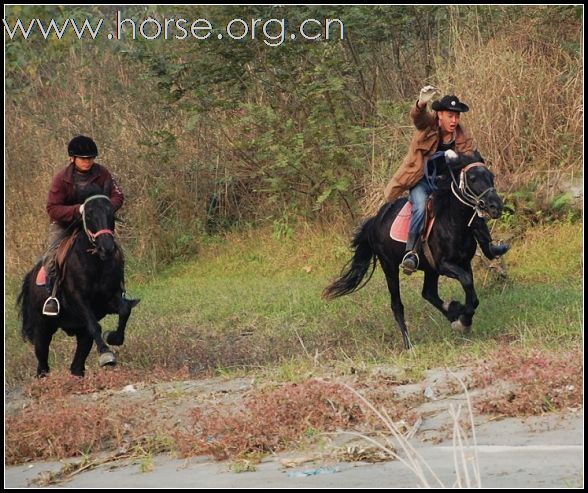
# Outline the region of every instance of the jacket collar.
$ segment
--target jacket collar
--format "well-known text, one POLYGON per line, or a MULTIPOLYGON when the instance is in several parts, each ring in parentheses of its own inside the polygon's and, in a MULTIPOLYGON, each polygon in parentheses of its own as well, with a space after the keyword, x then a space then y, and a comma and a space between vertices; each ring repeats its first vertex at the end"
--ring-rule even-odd
MULTIPOLYGON (((70 163, 66 169, 63 180, 68 183, 73 184, 73 174, 75 171, 75 167, 74 163, 70 163)), ((90 180, 92 181, 98 177, 100 173, 100 166, 98 163, 94 163, 94 164, 88 173, 90 174, 90 180)))

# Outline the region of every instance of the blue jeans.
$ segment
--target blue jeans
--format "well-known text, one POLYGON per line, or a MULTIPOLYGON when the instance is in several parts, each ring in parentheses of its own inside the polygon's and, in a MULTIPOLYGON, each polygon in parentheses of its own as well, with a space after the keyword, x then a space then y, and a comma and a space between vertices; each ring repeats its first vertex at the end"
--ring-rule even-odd
POLYGON ((414 234, 418 238, 424 226, 426 203, 428 197, 433 191, 426 179, 424 177, 409 191, 409 200, 412 205, 412 211, 409 229, 409 234, 414 234))

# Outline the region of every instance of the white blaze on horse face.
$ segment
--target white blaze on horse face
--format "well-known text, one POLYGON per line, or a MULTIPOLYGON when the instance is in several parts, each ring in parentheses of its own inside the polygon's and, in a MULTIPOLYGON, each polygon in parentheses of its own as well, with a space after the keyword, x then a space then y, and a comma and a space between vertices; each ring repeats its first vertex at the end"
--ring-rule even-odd
POLYGON ((458 158, 458 156, 456 152, 450 149, 446 151, 445 152, 445 158, 449 160, 454 160, 458 158))

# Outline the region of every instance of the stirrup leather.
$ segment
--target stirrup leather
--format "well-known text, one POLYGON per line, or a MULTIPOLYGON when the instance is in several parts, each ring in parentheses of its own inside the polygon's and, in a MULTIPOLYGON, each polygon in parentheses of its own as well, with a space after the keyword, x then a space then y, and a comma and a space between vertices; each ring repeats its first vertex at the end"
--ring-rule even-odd
POLYGON ((45 302, 43 306, 42 314, 48 316, 56 316, 59 314, 60 310, 60 305, 59 301, 56 297, 50 296, 45 302), (55 301, 57 305, 57 313, 47 311, 47 307, 48 303, 52 300, 56 300, 55 301))

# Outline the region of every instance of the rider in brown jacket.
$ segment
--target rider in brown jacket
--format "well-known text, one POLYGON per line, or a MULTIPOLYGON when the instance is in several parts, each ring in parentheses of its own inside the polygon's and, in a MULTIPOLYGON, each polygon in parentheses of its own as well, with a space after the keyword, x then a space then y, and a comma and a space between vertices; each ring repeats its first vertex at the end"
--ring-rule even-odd
MULTIPOLYGON (((409 199, 413 207, 405 256, 401 265, 408 275, 417 269, 419 260, 415 248, 424 225, 425 207, 427 198, 434 190, 436 178, 440 178, 448 172, 444 156, 444 151, 451 150, 460 153, 470 153, 476 151, 476 145, 471 135, 459 122, 461 113, 469 110, 468 106, 463 103, 455 96, 448 95, 432 103, 432 108, 437 113, 427 112, 427 105, 437 90, 429 85, 422 89, 418 100, 411 110, 410 114, 417 131, 411 142, 407 156, 386 187, 385 192, 386 201, 393 202, 405 191, 410 190, 409 199)), ((510 247, 505 244, 494 245, 485 220, 477 217, 472 226, 475 236, 483 252, 488 258, 493 259, 504 254, 510 247)))

